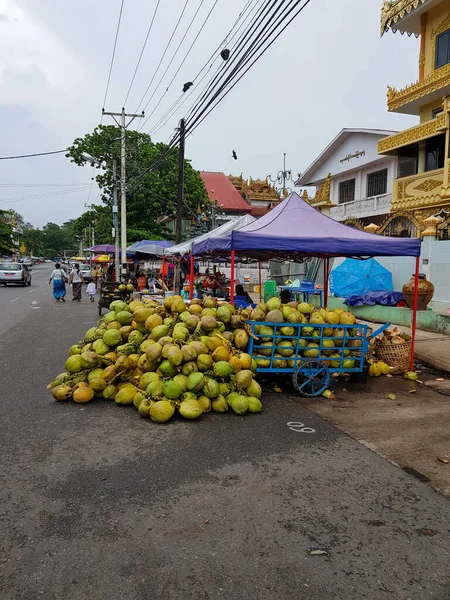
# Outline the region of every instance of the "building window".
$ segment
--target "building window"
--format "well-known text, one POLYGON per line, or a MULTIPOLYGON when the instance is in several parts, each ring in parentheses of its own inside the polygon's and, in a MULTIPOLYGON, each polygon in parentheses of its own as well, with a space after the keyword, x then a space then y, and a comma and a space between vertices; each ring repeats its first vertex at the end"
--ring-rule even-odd
POLYGON ((436 41, 435 67, 435 69, 439 68, 449 63, 450 63, 450 29, 437 36, 436 41))
POLYGON ((425 171, 430 171, 443 168, 445 160, 445 134, 441 134, 441 135, 430 138, 426 140, 426 158, 425 171))
POLYGON ((411 176, 417 174, 418 170, 418 156, 419 148, 418 144, 413 144, 408 146, 402 147, 398 150, 398 178, 401 178, 411 176))
POLYGON ((384 169, 368 174, 367 179, 367 197, 371 197, 376 196, 383 195, 387 193, 387 183, 388 169, 384 169))
POLYGON ((431 115, 432 113, 432 119, 435 119, 439 114, 443 112, 443 108, 442 107, 438 107, 440 108, 433 109, 431 115))
POLYGON ((339 183, 339 204, 350 202, 355 200, 355 179, 350 179, 352 180, 347 180, 339 183))

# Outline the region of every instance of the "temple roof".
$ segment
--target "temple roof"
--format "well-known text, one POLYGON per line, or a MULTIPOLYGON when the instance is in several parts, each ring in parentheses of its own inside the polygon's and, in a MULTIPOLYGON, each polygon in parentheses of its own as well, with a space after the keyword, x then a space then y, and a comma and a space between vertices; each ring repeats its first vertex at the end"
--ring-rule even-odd
POLYGON ((421 15, 444 0, 385 0, 382 5, 381 24, 381 36, 390 29, 394 32, 406 33, 409 35, 419 35, 421 31, 421 15))
POLYGON ((250 213, 251 209, 250 205, 245 201, 223 172, 211 172, 201 171, 200 175, 205 185, 210 200, 217 203, 225 212, 239 212, 250 213))

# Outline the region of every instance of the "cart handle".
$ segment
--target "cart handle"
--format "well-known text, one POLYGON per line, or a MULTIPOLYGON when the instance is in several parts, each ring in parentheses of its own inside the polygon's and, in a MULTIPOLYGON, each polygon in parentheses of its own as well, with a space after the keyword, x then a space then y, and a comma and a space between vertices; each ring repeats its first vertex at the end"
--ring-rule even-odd
POLYGON ((383 325, 375 331, 370 334, 367 339, 375 338, 389 327, 391 326, 391 323, 389 322, 383 325))

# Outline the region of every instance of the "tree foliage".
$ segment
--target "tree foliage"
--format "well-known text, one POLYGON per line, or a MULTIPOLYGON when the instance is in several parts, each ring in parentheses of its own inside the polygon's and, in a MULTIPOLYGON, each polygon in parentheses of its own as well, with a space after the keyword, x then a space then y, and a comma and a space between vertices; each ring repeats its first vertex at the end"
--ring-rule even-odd
POLYGON ((9 211, 0 210, 0 254, 9 254, 13 245, 12 240, 12 227, 10 221, 11 216, 9 211))
MULTIPOLYGON (((153 143, 149 135, 131 130, 127 130, 126 157, 127 197, 127 233, 130 240, 170 237, 169 233, 161 219, 175 215, 178 180, 178 148, 171 150, 157 169, 147 172, 148 168, 169 149, 164 143, 153 143)), ((119 127, 99 125, 92 133, 76 139, 66 155, 77 165, 82 166, 91 164, 100 171, 95 178, 101 192, 101 199, 111 212, 113 192, 113 177, 112 172, 114 160, 117 166, 117 183, 120 179, 120 131, 119 127), (86 154, 102 164, 104 168, 90 161, 86 154)), ((185 184, 184 189, 185 201, 183 209, 184 217, 190 218, 199 207, 203 208, 209 201, 203 182, 199 174, 186 159, 185 164, 185 184)), ((99 230, 107 234, 104 217, 106 213, 99 213, 96 217, 100 222, 99 230)), ((97 235, 99 242, 111 241, 111 221, 110 219, 109 234, 105 240, 97 235)))

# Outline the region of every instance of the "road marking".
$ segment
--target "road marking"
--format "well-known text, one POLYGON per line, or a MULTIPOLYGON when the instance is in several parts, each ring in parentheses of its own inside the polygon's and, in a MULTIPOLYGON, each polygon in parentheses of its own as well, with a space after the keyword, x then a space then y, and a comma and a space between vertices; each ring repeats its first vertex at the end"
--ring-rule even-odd
POLYGON ((22 297, 18 297, 10 301, 12 303, 20 299, 22 297))
POLYGON ((28 291, 29 294, 34 292, 36 290, 34 289, 28 291))
POLYGON ((298 422, 288 422, 287 425, 291 431, 293 431, 299 433, 306 433, 308 434, 315 433, 315 429, 308 427, 304 427, 306 426, 302 423, 298 422))
POLYGON ((43 284, 42 284, 38 287, 43 287, 45 285, 43 284))

